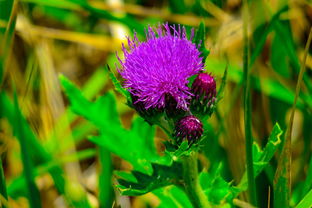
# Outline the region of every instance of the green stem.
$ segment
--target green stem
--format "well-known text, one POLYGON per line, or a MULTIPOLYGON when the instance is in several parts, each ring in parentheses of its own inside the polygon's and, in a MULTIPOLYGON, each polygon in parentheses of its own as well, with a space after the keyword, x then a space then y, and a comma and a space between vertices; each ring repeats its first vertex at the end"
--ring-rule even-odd
MULTIPOLYGON (((5 177, 4 178, 4 173, 2 165, 2 160, 0 155, 0 193, 5 200, 8 200, 6 188, 5 177)), ((2 208, 6 208, 6 207, 1 201, 0 199, 0 208, 2 204, 2 208)))
POLYGON ((248 23, 249 19, 248 12, 248 4, 247 0, 244 0, 243 5, 243 33, 244 43, 243 60, 244 82, 244 112, 245 134, 245 138, 246 146, 245 144, 246 152, 247 177, 248 179, 248 186, 250 197, 251 204, 257 206, 256 191, 256 187, 254 173, 253 162, 253 158, 252 147, 253 141, 251 129, 252 129, 251 124, 251 110, 250 93, 249 70, 249 51, 248 28, 248 23))
POLYGON ((208 200, 201 187, 199 183, 198 175, 197 154, 196 152, 192 152, 190 156, 187 156, 183 158, 183 170, 184 184, 186 192, 188 195, 194 207, 195 208, 209 208, 210 206, 208 202, 208 200))

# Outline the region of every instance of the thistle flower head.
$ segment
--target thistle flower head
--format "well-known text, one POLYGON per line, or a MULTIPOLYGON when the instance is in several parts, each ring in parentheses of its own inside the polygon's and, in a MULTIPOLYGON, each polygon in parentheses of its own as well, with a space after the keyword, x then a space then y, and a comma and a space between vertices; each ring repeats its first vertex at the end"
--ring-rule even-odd
POLYGON ((124 87, 128 89, 130 93, 138 98, 135 102, 142 102, 145 109, 154 108, 160 109, 166 107, 166 95, 170 94, 177 103, 176 108, 187 110, 190 99, 192 95, 188 87, 188 78, 202 71, 203 66, 199 51, 192 42, 192 34, 190 39, 187 38, 185 28, 180 26, 176 27, 165 24, 156 28, 148 27, 146 34, 147 42, 140 42, 135 34, 133 39, 128 38, 129 51, 123 45, 123 51, 125 59, 123 61, 118 57, 121 67, 119 71, 124 80, 124 87))
POLYGON ((202 136, 203 132, 203 126, 200 120, 196 117, 192 115, 191 115, 181 118, 176 124, 174 134, 175 138, 179 139, 178 140, 178 144, 181 141, 185 139, 187 139, 189 143, 193 143, 195 142, 202 136))
POLYGON ((191 91, 194 95, 194 96, 191 102, 191 108, 192 112, 196 113, 205 114, 211 114, 213 105, 215 103, 216 99, 216 83, 214 78, 212 75, 204 73, 200 73, 195 79, 192 85, 191 91))

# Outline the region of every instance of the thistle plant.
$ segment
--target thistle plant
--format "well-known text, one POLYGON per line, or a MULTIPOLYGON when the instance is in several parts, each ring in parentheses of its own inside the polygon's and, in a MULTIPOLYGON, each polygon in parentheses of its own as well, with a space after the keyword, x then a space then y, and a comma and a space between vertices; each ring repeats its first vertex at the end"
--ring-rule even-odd
POLYGON ((203 125, 199 118, 192 114, 202 117, 212 114, 212 107, 215 101, 216 91, 216 84, 214 78, 204 72, 204 65, 199 46, 192 42, 194 35, 193 29, 189 38, 188 38, 184 27, 166 24, 154 28, 149 26, 146 33, 146 41, 139 41, 135 33, 133 39, 128 38, 129 51, 123 44, 122 48, 124 56, 124 60, 117 56, 121 66, 118 70, 123 79, 123 86, 131 95, 131 103, 135 110, 151 124, 161 125, 166 131, 177 150, 184 140, 188 143, 188 152, 182 156, 184 176, 183 177, 183 184, 192 202, 195 207, 208 207, 209 205, 205 195, 199 185, 197 165, 197 154, 195 149, 190 149, 193 144, 198 144, 202 138, 203 132, 203 125), (189 86, 192 75, 196 77, 191 87, 189 86))
POLYGON ((161 120, 166 122, 167 132, 172 132, 170 136, 178 143, 185 139, 190 143, 200 140, 203 131, 202 122, 192 113, 203 115, 212 113, 212 107, 215 101, 216 91, 216 84, 214 78, 204 72, 203 58, 198 48, 199 46, 192 42, 194 35, 194 29, 188 39, 185 27, 166 24, 155 27, 148 27, 146 34, 146 41, 139 41, 136 35, 132 39, 128 37, 128 42, 129 50, 122 44, 122 48, 124 56, 124 60, 117 56, 121 66, 118 70, 123 79, 123 86, 131 95, 131 104, 138 113, 148 121, 152 121, 156 124, 160 124, 161 120), (190 88, 190 77, 196 76, 195 80, 190 88))

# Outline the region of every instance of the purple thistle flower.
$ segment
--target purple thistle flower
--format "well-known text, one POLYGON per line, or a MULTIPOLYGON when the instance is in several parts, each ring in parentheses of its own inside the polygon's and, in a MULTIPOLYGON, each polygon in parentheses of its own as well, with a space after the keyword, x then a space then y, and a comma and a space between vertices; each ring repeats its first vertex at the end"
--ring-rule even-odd
POLYGON ((179 144, 182 140, 187 139, 189 143, 190 144, 191 144, 195 142, 202 136, 203 132, 203 126, 200 120, 196 117, 192 115, 191 115, 181 118, 177 123, 176 122, 174 135, 177 139, 179 144))
POLYGON ((166 107, 166 95, 170 94, 176 102, 176 108, 186 110, 188 110, 188 105, 192 94, 187 86, 189 82, 188 78, 201 72, 203 68, 202 59, 196 45, 191 42, 194 34, 193 30, 189 40, 186 36, 186 32, 184 27, 176 27, 165 24, 162 26, 160 25, 156 28, 148 27, 146 34, 147 39, 146 42, 140 42, 135 34, 133 39, 128 38, 129 51, 123 46, 123 51, 125 58, 124 62, 117 56, 122 67, 118 70, 125 81, 123 86, 134 96, 138 98, 135 102, 143 102, 145 109, 154 108, 162 109, 166 107))

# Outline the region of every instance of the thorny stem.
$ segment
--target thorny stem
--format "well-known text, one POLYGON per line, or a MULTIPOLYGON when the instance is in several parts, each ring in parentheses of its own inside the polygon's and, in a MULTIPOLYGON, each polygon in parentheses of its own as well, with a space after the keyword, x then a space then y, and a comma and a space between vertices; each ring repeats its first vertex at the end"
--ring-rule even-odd
POLYGON ((199 183, 198 174, 198 169, 197 160, 198 154, 195 152, 191 152, 190 156, 185 156, 183 159, 183 172, 184 184, 185 190, 189 197, 194 207, 195 208, 209 208, 210 206, 208 202, 208 200, 201 187, 199 183))

